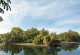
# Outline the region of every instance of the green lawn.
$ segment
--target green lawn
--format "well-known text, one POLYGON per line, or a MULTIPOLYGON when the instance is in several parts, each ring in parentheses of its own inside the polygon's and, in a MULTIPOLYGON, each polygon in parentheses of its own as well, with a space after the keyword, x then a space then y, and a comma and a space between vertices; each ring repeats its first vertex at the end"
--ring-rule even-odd
POLYGON ((37 45, 34 43, 17 43, 15 44, 26 45, 37 45))
POLYGON ((35 43, 20 43, 22 44, 33 45, 35 45, 35 43))

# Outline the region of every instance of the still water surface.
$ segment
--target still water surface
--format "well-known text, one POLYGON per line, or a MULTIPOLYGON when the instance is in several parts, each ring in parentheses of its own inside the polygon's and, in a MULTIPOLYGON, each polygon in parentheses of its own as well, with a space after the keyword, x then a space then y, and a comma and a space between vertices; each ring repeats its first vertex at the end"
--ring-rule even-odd
POLYGON ((35 47, 21 46, 7 45, 5 45, 1 46, 0 44, 0 55, 80 55, 80 46, 79 45, 71 44, 70 45, 64 46, 63 46, 56 48, 50 47, 52 48, 46 47, 35 47))

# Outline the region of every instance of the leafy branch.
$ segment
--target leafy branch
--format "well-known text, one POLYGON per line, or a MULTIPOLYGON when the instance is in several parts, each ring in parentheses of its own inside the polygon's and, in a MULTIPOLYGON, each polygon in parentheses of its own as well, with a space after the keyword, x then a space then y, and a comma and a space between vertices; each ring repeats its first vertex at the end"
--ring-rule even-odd
MULTIPOLYGON (((10 10, 11 12, 11 7, 8 5, 11 4, 11 1, 9 0, 4 1, 6 0, 0 0, 0 13, 4 14, 4 9, 6 9, 6 11, 10 10)), ((0 21, 3 21, 3 19, 0 15, 0 21)))

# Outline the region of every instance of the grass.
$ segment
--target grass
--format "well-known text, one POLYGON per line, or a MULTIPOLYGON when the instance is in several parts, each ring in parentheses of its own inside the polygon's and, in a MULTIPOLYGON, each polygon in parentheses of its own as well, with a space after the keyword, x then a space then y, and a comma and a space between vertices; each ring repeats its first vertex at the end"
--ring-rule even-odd
POLYGON ((21 44, 32 45, 37 45, 34 43, 15 43, 17 44, 21 44))
POLYGON ((47 45, 43 45, 41 44, 37 45, 34 43, 10 43, 14 45, 26 46, 34 46, 34 47, 38 46, 43 47, 47 47, 47 45))

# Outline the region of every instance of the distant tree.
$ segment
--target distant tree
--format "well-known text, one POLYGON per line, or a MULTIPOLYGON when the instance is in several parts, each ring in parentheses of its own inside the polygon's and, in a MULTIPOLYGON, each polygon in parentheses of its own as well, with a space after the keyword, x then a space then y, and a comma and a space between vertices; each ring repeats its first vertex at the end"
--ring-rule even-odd
POLYGON ((80 39, 79 33, 75 31, 69 30, 68 32, 70 35, 72 41, 79 41, 80 39))
POLYGON ((38 35, 39 34, 39 30, 36 29, 38 28, 30 28, 32 29, 27 29, 29 30, 25 31, 24 38, 24 42, 29 42, 29 43, 33 41, 34 37, 38 35))
POLYGON ((57 38, 58 38, 56 33, 54 32, 55 33, 50 33, 51 42, 53 40, 57 40, 57 38))
POLYGON ((11 38, 11 34, 9 33, 5 33, 3 37, 4 37, 3 42, 8 43, 10 43, 12 39, 11 38))
POLYGON ((48 35, 44 37, 43 42, 43 43, 47 45, 51 42, 51 38, 50 35, 48 35))
MULTIPOLYGON (((4 9, 6 9, 7 12, 10 8, 11 11, 11 7, 8 5, 11 4, 11 1, 9 0, 4 1, 6 0, 0 0, 0 13, 4 14, 2 13, 4 13, 4 9)), ((0 21, 3 21, 2 17, 0 15, 0 21)))
POLYGON ((58 42, 57 35, 56 33, 50 33, 50 35, 45 36, 43 40, 43 43, 47 45, 51 45, 51 46, 56 44, 56 45, 61 42, 59 40, 58 42))
POLYGON ((36 29, 38 28, 33 28, 29 29, 26 31, 25 31, 18 27, 13 27, 11 30, 11 32, 3 34, 0 34, 0 40, 1 42, 12 43, 22 43, 20 42, 26 43, 30 43, 43 44, 50 46, 55 46, 56 47, 60 45, 57 45, 61 42, 79 42, 80 40, 80 36, 78 32, 70 30, 68 32, 64 32, 59 34, 56 34, 55 32, 53 33, 48 34, 50 33, 46 30, 44 29, 43 29, 39 31, 39 30, 36 29))
POLYGON ((33 43, 39 44, 43 44, 43 37, 45 36, 37 35, 35 39, 34 37, 33 43))
POLYGON ((40 31, 39 35, 38 35, 34 38, 33 43, 39 44, 43 44, 43 40, 46 35, 49 35, 49 32, 47 30, 43 29, 41 30, 40 31))
POLYGON ((60 33, 59 36, 58 40, 67 42, 71 41, 71 38, 69 33, 65 32, 64 33, 60 33))
POLYGON ((24 32, 21 28, 17 27, 13 27, 10 33, 11 34, 11 38, 12 40, 10 41, 15 43, 16 42, 23 42, 23 34, 24 32))
POLYGON ((44 36, 49 34, 49 31, 48 31, 43 28, 44 29, 40 30, 40 35, 44 36))
POLYGON ((2 42, 4 39, 4 35, 2 34, 0 34, 0 41, 2 42))

